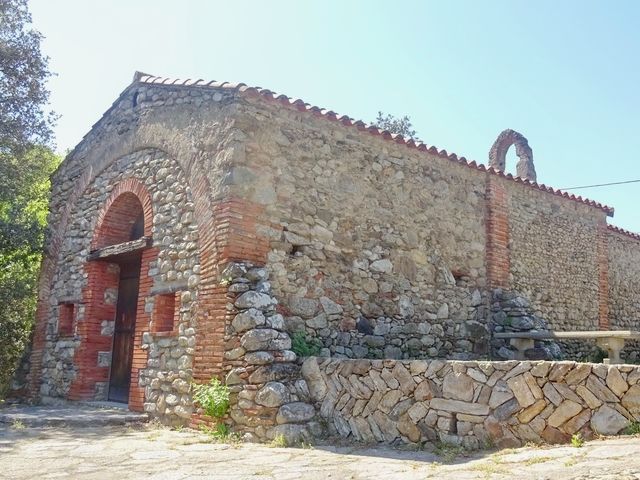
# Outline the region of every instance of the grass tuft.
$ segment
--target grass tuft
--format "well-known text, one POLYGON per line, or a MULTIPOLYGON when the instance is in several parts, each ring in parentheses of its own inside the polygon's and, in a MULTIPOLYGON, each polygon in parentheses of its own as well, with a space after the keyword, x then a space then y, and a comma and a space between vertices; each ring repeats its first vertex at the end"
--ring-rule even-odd
POLYGON ((465 453, 465 448, 459 445, 454 444, 446 442, 437 442, 435 446, 434 453, 441 457, 445 463, 450 463, 454 461, 457 457, 465 453))
POLYGON ((25 426, 24 422, 19 419, 16 419, 12 422, 11 427, 12 429, 17 430, 22 430, 26 429, 26 424, 25 426))
POLYGON ((633 420, 622 432, 622 434, 627 435, 635 435, 640 434, 640 422, 634 421, 633 420))
POLYGON ((277 434, 273 439, 268 445, 271 448, 286 448, 288 445, 287 441, 284 435, 282 434, 277 434))
POLYGON ((571 438, 571 442, 572 446, 576 448, 580 448, 584 445, 585 441, 581 434, 579 433, 575 433, 571 438))

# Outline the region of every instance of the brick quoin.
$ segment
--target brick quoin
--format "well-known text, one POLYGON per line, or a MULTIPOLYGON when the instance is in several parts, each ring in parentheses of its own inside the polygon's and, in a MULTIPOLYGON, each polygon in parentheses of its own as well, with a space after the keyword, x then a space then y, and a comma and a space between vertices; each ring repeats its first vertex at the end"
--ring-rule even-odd
MULTIPOLYGON (((226 335, 227 329, 237 312, 233 304, 238 294, 229 292, 227 286, 220 284, 219 275, 230 262, 249 262, 258 266, 265 265, 270 248, 268 238, 258 232, 261 226, 273 229, 282 229, 279 225, 273 224, 264 219, 264 206, 236 197, 227 197, 213 204, 210 211, 212 215, 205 221, 204 217, 198 214, 198 205, 194 206, 199 219, 201 269, 203 273, 199 291, 199 311, 196 350, 194 360, 193 377, 196 382, 207 382, 214 377, 221 378, 237 364, 232 361, 224 359, 224 352, 240 346, 238 336, 230 337, 226 335)), ((195 428, 211 423, 211 419, 195 413, 191 417, 190 425, 195 428)))
POLYGON ((487 274, 488 283, 490 288, 509 288, 510 261, 509 240, 509 221, 506 189, 499 180, 492 175, 487 175, 486 190, 487 205, 486 216, 486 252, 487 274))
MULTIPOLYGON (((236 312, 233 306, 235 295, 228 292, 227 287, 219 284, 218 275, 228 263, 235 261, 251 262, 256 265, 265 265, 270 245, 267 238, 259 234, 258 227, 265 224, 261 217, 264 211, 264 206, 240 198, 228 197, 213 204, 209 219, 200 214, 196 203, 196 214, 199 219, 201 269, 202 273, 198 301, 198 326, 193 374, 195 381, 205 382, 214 377, 220 377, 232 367, 224 364, 224 351, 236 347, 225 340, 225 332, 236 312)), ((194 199, 199 194, 195 190, 194 199)))
MULTIPOLYGON (((104 261, 89 261, 84 265, 88 280, 83 292, 82 302, 86 305, 83 318, 78 320, 77 334, 80 338, 80 345, 76 350, 74 359, 77 375, 71 386, 68 397, 72 400, 83 400, 96 398, 96 383, 108 382, 110 367, 98 367, 98 352, 112 350, 112 335, 101 335, 101 323, 105 320, 111 321, 115 319, 119 278, 119 269, 117 264, 104 261)), ((134 178, 129 178, 116 185, 100 212, 91 244, 91 250, 128 241, 133 225, 141 214, 144 219, 144 234, 151 237, 153 217, 150 195, 142 183, 134 178)), ((157 258, 158 249, 154 247, 142 251, 139 291, 136 318, 129 398, 129 409, 135 411, 143 411, 144 389, 139 386, 139 372, 147 365, 147 352, 142 349, 142 333, 147 330, 151 319, 145 308, 146 299, 151 293, 152 279, 149 275, 150 264, 157 258)))

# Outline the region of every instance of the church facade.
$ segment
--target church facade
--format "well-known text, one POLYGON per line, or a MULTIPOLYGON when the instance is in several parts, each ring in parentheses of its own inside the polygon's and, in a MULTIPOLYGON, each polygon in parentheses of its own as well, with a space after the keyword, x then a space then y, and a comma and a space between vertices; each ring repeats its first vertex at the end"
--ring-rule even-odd
MULTIPOLYGON (((492 331, 543 328, 573 330, 638 328, 640 293, 640 237, 607 224, 613 209, 536 183, 530 148, 523 137, 509 131, 499 139, 488 167, 264 89, 218 82, 179 81, 139 74, 64 161, 53 178, 51 210, 27 390, 33 398, 118 401, 172 423, 192 422, 195 414, 189 385, 224 377, 234 393, 234 420, 253 428, 274 424, 278 408, 256 401, 254 393, 275 378, 283 379, 290 402, 303 405, 306 393, 298 378, 290 338, 299 331, 318 344, 321 356, 376 359, 509 359, 512 351, 491 339, 492 331), (522 161, 518 178, 504 173, 504 153, 513 144, 522 161)), ((565 345, 570 358, 586 355, 583 345, 565 345)))

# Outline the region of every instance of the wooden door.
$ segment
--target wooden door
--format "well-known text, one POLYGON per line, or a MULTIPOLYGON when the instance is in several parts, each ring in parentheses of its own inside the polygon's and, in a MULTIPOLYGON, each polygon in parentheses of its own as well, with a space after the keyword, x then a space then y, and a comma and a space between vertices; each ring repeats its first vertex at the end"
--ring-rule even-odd
POLYGON ((108 400, 113 401, 127 403, 129 394, 132 361, 135 331, 136 315, 138 301, 140 266, 140 259, 119 265, 121 270, 119 283, 113 343, 108 400))

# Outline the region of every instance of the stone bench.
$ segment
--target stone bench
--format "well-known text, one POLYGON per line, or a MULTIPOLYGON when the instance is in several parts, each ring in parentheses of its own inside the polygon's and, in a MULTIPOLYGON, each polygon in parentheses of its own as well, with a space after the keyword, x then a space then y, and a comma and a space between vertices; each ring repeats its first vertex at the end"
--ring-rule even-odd
POLYGON ((539 332, 535 331, 523 332, 504 332, 494 333, 494 338, 509 339, 511 345, 517 349, 517 359, 523 360, 525 351, 534 347, 535 340, 564 340, 569 339, 592 340, 596 340, 597 346, 608 351, 608 363, 613 364, 621 364, 620 352, 624 347, 626 340, 640 340, 640 331, 624 330, 599 330, 597 331, 573 331, 555 332, 547 331, 539 332))

